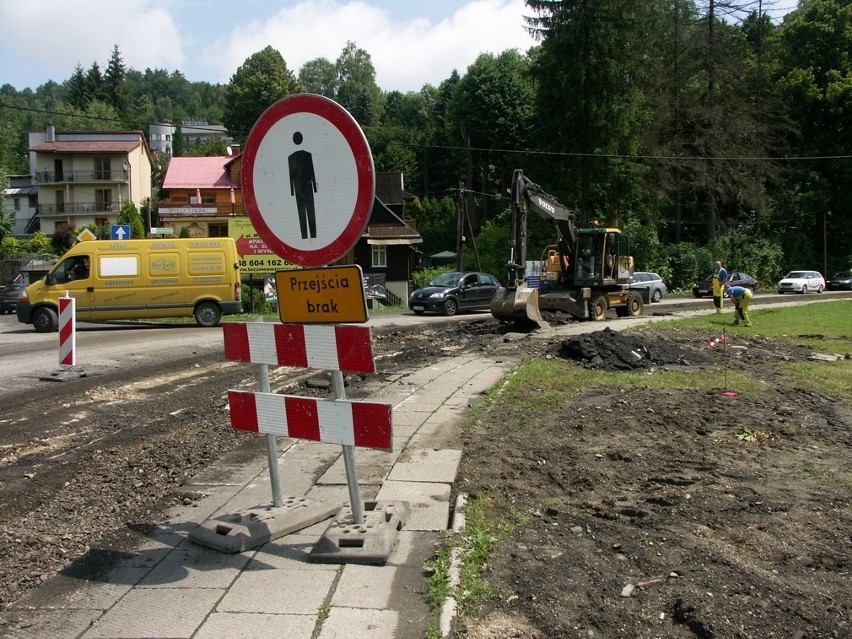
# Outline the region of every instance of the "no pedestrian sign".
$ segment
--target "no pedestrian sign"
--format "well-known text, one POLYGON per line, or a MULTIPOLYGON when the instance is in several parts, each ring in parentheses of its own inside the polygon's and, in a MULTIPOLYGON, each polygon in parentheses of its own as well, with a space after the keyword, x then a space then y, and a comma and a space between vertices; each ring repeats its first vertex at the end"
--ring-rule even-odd
POLYGON ((369 220, 375 192, 375 174, 372 157, 366 138, 354 118, 342 107, 326 97, 309 94, 295 94, 273 103, 257 120, 246 142, 243 158, 242 182, 245 205, 257 233, 275 253, 291 263, 302 266, 325 266, 341 258, 356 244, 369 220))

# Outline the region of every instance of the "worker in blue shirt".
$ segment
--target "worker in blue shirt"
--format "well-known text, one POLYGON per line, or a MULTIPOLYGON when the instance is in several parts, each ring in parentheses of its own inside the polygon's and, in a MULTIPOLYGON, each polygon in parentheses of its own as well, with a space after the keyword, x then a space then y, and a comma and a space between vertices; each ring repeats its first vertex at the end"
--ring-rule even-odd
POLYGON ((735 306, 733 325, 739 325, 740 321, 743 320, 743 325, 747 327, 752 325, 748 315, 748 309, 752 296, 752 290, 741 286, 726 286, 726 291, 728 296, 735 306))
POLYGON ((720 261, 715 261, 715 268, 712 277, 712 284, 713 300, 716 311, 716 314, 721 314, 725 292, 724 288, 728 278, 728 274, 720 261))

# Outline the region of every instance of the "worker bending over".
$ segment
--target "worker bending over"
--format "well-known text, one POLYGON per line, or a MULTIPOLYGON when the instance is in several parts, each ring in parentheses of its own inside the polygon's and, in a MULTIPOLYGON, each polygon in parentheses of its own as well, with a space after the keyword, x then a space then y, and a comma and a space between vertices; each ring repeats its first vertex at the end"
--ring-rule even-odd
POLYGON ((753 294, 751 290, 741 286, 726 286, 727 295, 734 304, 735 308, 734 312, 735 318, 732 324, 739 325, 741 319, 743 321, 743 325, 748 327, 752 325, 748 315, 748 308, 753 294))

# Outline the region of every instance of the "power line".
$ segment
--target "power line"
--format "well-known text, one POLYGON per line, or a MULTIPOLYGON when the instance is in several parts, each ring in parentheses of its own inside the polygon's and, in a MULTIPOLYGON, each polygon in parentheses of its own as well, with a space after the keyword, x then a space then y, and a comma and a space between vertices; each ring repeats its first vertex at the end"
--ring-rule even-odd
MULTIPOLYGON (((601 159, 616 159, 636 161, 678 161, 695 162, 708 161, 753 162, 793 162, 852 159, 852 154, 808 156, 786 156, 782 157, 762 156, 686 156, 601 153, 549 151, 530 149, 511 149, 476 147, 466 147, 447 145, 428 145, 395 141, 393 144, 406 147, 455 151, 468 151, 510 154, 521 154, 557 157, 601 159)), ((57 116, 76 117, 113 122, 123 124, 122 120, 97 116, 68 114, 50 110, 4 104, 0 102, 0 108, 5 108, 57 116)), ((208 130, 214 132, 220 132, 219 128, 207 127, 192 124, 192 129, 208 130)), ((141 123, 142 126, 151 126, 152 123, 141 123)))

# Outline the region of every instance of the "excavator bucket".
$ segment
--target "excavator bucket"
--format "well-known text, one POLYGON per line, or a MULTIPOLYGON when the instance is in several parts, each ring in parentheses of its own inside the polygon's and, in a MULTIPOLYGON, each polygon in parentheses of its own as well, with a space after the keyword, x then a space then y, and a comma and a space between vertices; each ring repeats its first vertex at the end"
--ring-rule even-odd
POLYGON ((542 318, 538 303, 538 289, 524 286, 520 286, 514 289, 499 287, 491 303, 491 313, 497 319, 522 323, 532 323, 541 328, 546 328, 550 325, 542 318))

